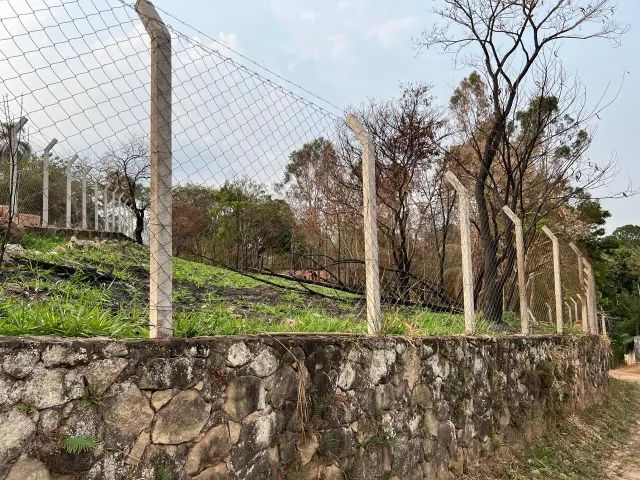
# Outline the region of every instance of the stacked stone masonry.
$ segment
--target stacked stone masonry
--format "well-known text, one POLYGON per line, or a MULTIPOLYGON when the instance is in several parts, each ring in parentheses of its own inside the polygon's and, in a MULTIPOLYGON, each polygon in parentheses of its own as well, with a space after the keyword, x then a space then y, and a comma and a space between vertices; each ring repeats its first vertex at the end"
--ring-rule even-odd
POLYGON ((607 390, 608 342, 596 337, 549 337, 377 339, 348 336, 275 336, 203 338, 187 340, 67 340, 47 338, 0 338, 0 480, 145 479, 154 480, 289 479, 446 479, 490 460, 502 446, 530 441, 560 414, 599 402, 607 390), (72 439, 92 440, 84 451, 73 453, 64 445, 72 439))

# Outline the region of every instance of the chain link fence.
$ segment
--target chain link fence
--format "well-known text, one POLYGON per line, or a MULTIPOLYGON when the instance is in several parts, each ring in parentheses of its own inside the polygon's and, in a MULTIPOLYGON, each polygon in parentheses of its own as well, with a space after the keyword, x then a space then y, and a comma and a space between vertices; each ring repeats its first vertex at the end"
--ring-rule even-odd
MULTIPOLYGON (((5 153, 0 171, 0 204, 7 206, 5 219, 24 226, 119 232, 150 248, 150 262, 130 269, 149 293, 143 311, 149 310, 151 336, 171 336, 176 319, 194 318, 197 324, 221 317, 257 319, 293 330, 314 330, 316 322, 357 325, 354 332, 424 333, 431 323, 463 325, 465 333, 488 333, 495 320, 478 286, 484 271, 469 186, 440 164, 399 162, 371 123, 346 113, 195 30, 180 31, 163 22, 152 4, 142 0, 135 5, 116 0, 59 0, 46 2, 9 0, 0 20, 0 92, 4 97, 3 141, 5 153)), ((522 297, 513 230, 507 238, 508 271, 499 272, 504 330, 528 333, 555 331, 555 325, 583 325, 583 305, 593 307, 592 278, 580 278, 576 259, 564 253, 561 260, 563 318, 558 318, 552 245, 541 234, 523 248, 525 293, 522 297)), ((435 156, 437 148, 425 137, 424 150, 435 156)))

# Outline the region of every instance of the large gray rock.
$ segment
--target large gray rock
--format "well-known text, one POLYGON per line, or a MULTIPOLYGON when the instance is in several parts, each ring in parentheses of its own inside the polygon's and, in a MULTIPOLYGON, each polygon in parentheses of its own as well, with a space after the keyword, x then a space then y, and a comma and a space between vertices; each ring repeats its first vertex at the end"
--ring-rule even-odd
POLYGON ((142 432, 136 441, 126 457, 125 462, 128 465, 138 465, 142 459, 146 448, 151 442, 150 434, 147 432, 142 432))
POLYGON ((24 379, 33 369, 39 358, 39 353, 34 350, 23 350, 11 355, 7 355, 2 362, 2 368, 9 376, 19 379, 24 379))
POLYGON ((232 449, 231 456, 231 462, 235 470, 241 471, 245 467, 251 465, 256 457, 263 451, 268 448, 275 442, 276 424, 276 414, 273 412, 267 415, 257 416, 246 423, 243 427, 240 440, 232 449))
POLYGON ((145 389, 162 390, 172 388, 184 389, 193 387, 197 383, 202 380, 205 360, 200 358, 194 358, 186 357, 166 358, 157 358, 150 361, 140 367, 140 380, 139 384, 140 388, 145 389))
POLYGON ((5 480, 50 480, 50 475, 48 470, 44 464, 37 459, 29 458, 21 458, 13 466, 5 480))
POLYGON ((227 399, 224 406, 224 409, 232 419, 239 422, 249 414, 259 409, 260 405, 260 399, 262 386, 259 378, 251 376, 234 377, 229 383, 227 387, 227 399))
POLYGON ((112 359, 106 359, 93 362, 86 367, 83 372, 89 388, 93 395, 102 395, 108 389, 122 371, 128 365, 128 360, 121 358, 114 358, 112 359))
POLYGON ((177 395, 164 407, 158 412, 156 422, 152 432, 152 441, 156 444, 178 444, 191 441, 198 436, 207 421, 211 407, 202 398, 198 391, 194 390, 186 390, 177 395))
POLYGON ((7 473, 9 467, 15 458, 19 456, 26 448, 36 432, 36 425, 28 416, 22 413, 18 409, 14 409, 0 416, 0 478, 7 473))
POLYGON ((151 399, 151 404, 153 409, 157 411, 165 405, 170 401, 173 395, 173 390, 171 389, 156 391, 152 394, 151 399))
POLYGON ((240 342, 232 345, 229 349, 227 355, 227 362, 230 366, 235 368, 246 365, 251 359, 251 353, 248 348, 244 342, 240 342))
POLYGON ((210 429, 203 437, 200 441, 193 446, 188 455, 185 465, 185 471, 189 474, 193 474, 204 468, 215 465, 226 457, 231 449, 228 426, 224 425, 219 425, 210 429))
POLYGON ((396 362, 396 353, 395 349, 390 349, 388 350, 374 350, 372 356, 369 368, 369 377, 372 384, 375 385, 381 382, 389 373, 391 366, 396 362))
POLYGON ((22 401, 26 404, 32 405, 39 409, 42 409, 62 405, 70 399, 65 395, 64 384, 65 371, 61 369, 47 369, 41 364, 35 366, 30 377, 25 383, 22 397, 22 401))
POLYGON ((123 437, 128 440, 137 437, 139 433, 151 423, 154 413, 149 404, 149 400, 144 396, 138 387, 129 382, 114 385, 109 389, 101 407, 101 413, 105 423, 111 427, 123 437))
POLYGON ((276 373, 272 387, 269 395, 271 405, 277 409, 282 407, 286 401, 296 401, 298 396, 299 380, 298 374, 291 367, 287 366, 287 367, 282 368, 276 373))
POLYGON ((22 396, 24 390, 24 386, 21 381, 17 381, 5 376, 0 375, 0 406, 4 406, 7 409, 19 401, 22 396))
POLYGON ((267 377, 273 374, 277 370, 279 363, 271 348, 264 348, 254 359, 249 365, 257 377, 267 377))
POLYGON ((228 469, 225 463, 221 463, 213 467, 208 468, 203 471, 198 475, 192 478, 194 480, 227 480, 230 478, 228 469))
MULTIPOLYGON (((277 478, 277 453, 275 449, 261 451, 248 462, 242 462, 238 463, 234 458, 232 453, 232 470, 235 474, 234 478, 238 478, 244 480, 264 480, 277 478)), ((304 477, 307 478, 317 478, 315 477, 304 477)))
POLYGON ((82 347, 74 348, 73 347, 60 344, 54 344, 46 349, 42 354, 42 360, 47 368, 59 366, 73 366, 87 362, 88 356, 86 349, 82 347))

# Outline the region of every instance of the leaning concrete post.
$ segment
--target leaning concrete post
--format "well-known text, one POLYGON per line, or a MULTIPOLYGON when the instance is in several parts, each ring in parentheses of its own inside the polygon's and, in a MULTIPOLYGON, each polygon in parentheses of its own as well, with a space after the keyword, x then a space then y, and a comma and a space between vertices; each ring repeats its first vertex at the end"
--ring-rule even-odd
POLYGON ((516 235, 517 272, 518 276, 519 300, 520 308, 521 334, 528 335, 530 330, 529 328, 528 309, 526 291, 526 282, 525 261, 524 242, 522 226, 522 221, 509 207, 505 205, 503 210, 513 223, 516 235))
POLYGON ((8 129, 9 143, 9 150, 10 160, 9 167, 10 171, 9 176, 11 184, 10 188, 9 211, 9 218, 15 218, 17 221, 18 209, 19 170, 18 157, 19 151, 18 134, 27 122, 27 118, 21 117, 17 123, 10 125, 8 129))
POLYGON ((377 222, 377 197, 375 175, 375 153, 372 141, 359 119, 354 115, 349 115, 346 120, 349 127, 353 132, 362 146, 362 174, 363 196, 364 239, 365 255, 366 283, 367 316, 368 330, 369 335, 376 335, 381 333, 380 283, 379 274, 379 252, 377 222))
POLYGON ((43 202, 42 207, 42 216, 41 223, 42 227, 48 227, 49 211, 49 172, 50 152, 57 142, 55 138, 45 147, 43 155, 43 194, 42 198, 43 202))
POLYGON ((66 206, 65 225, 67 229, 71 228, 71 214, 72 192, 72 169, 73 165, 78 158, 77 154, 72 157, 72 159, 67 163, 66 180, 66 206))
POLYGON ((89 167, 83 167, 81 171, 81 184, 82 206, 82 230, 88 230, 87 211, 87 178, 88 172, 92 169, 89 167))
POLYGON ((557 333, 562 335, 563 331, 563 317, 561 275, 559 242, 557 238, 549 228, 543 225, 542 229, 545 234, 549 237, 552 243, 553 251, 554 282, 555 298, 555 309, 557 333))
MULTIPOLYGON (((582 254, 574 242, 570 242, 569 246, 576 255, 578 263, 578 269, 579 283, 584 290, 585 286, 583 260, 582 254)), ((584 297, 580 295, 581 301, 581 317, 583 328, 583 333, 589 333, 588 323, 587 300, 586 289, 584 297)))
POLYGON ((171 129, 172 109, 172 71, 171 60, 172 52, 170 32, 160 18, 158 12, 148 0, 137 0, 136 9, 150 38, 151 44, 151 103, 150 118, 151 122, 150 137, 151 166, 150 205, 151 224, 150 255, 150 338, 173 336, 172 321, 172 196, 171 192, 172 176, 172 133, 171 129))
POLYGON ((99 230, 99 216, 98 212, 99 198, 99 187, 98 178, 96 174, 94 181, 94 230, 97 231, 99 230))
POLYGON ((471 240, 470 205, 469 195, 467 189, 451 171, 447 171, 444 176, 447 181, 456 191, 458 196, 459 214, 459 221, 461 248, 461 261, 463 281, 464 312, 465 316, 465 334, 475 334, 475 312, 471 240))
POLYGON ((549 323, 553 323, 553 310, 550 304, 546 302, 545 304, 547 308, 548 318, 549 323))

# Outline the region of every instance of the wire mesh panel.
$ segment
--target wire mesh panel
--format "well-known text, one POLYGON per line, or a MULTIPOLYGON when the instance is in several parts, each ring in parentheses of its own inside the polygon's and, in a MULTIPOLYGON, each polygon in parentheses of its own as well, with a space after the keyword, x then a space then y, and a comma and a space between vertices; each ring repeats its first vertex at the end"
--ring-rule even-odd
MULTIPOLYGON (((4 160, 0 169, 0 205, 16 204, 16 223, 120 233, 145 246, 104 246, 105 252, 74 252, 68 260, 110 272, 113 283, 104 282, 112 310, 124 311, 145 329, 147 313, 151 318, 151 334, 202 334, 242 331, 319 330, 368 331, 398 333, 452 333, 488 331, 488 321, 510 332, 503 322, 518 311, 517 279, 510 248, 495 272, 486 269, 472 199, 444 181, 446 155, 434 139, 445 122, 434 113, 428 86, 409 87, 393 102, 372 103, 350 115, 182 23, 180 30, 163 23, 150 3, 140 0, 135 5, 119 0, 3 0, 0 21, 0 93, 3 97, 2 142, 19 133, 17 165, 4 160), (503 289, 502 303, 489 306, 484 298, 496 299, 496 288, 503 289), (127 297, 113 290, 120 282, 132 288, 127 297)), ((553 272, 548 241, 537 237, 527 252, 527 292, 533 324, 548 324, 554 305, 553 272)), ((578 294, 570 275, 571 298, 578 294)), ((512 243, 512 236, 503 236, 504 245, 512 243)))
POLYGON ((552 245, 548 237, 541 232, 537 232, 534 236, 530 246, 527 251, 526 261, 528 305, 531 316, 531 333, 554 333, 556 329, 553 258, 552 245))
POLYGON ((561 265, 563 293, 563 303, 565 324, 571 326, 574 331, 583 331, 582 314, 582 299, 584 296, 584 290, 581 284, 577 259, 574 253, 567 243, 561 242, 561 265))
MULTIPOLYGON (((338 112, 272 74, 249 68, 242 59, 194 36, 168 27, 171 43, 170 140, 172 167, 170 196, 154 208, 172 213, 171 251, 162 253, 197 263, 174 261, 174 304, 178 322, 199 324, 259 320, 268 328, 315 329, 318 322, 345 322, 351 330, 362 330, 364 324, 365 266, 362 208, 362 148, 338 112), (198 271, 203 263, 212 267, 198 271)), ((7 124, 22 115, 29 119, 21 133, 31 149, 20 157, 19 210, 37 215, 43 214, 43 149, 53 138, 59 139, 48 161, 48 225, 95 228, 96 211, 98 229, 123 233, 153 246, 153 219, 148 215, 152 204, 154 156, 153 84, 164 80, 151 59, 156 45, 144 27, 156 20, 131 5, 117 0, 32 2, 4 1, 0 33, 0 88, 5 98, 7 124), (83 171, 89 169, 86 190, 82 186, 83 171)), ((140 268, 126 265, 139 287, 150 281, 151 292, 164 287, 154 284, 154 266, 137 257, 140 268)), ((9 177, 5 173, 0 180, 3 193, 8 190, 9 177)), ((134 299, 144 310, 149 299, 134 299)), ((394 306, 395 291, 388 295, 394 306)))

